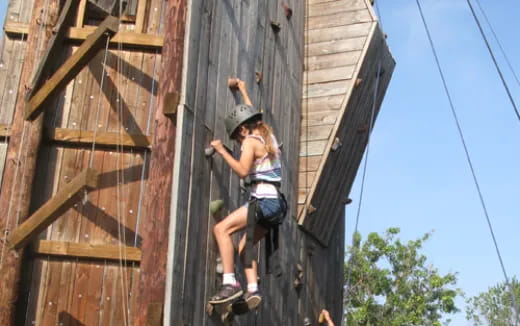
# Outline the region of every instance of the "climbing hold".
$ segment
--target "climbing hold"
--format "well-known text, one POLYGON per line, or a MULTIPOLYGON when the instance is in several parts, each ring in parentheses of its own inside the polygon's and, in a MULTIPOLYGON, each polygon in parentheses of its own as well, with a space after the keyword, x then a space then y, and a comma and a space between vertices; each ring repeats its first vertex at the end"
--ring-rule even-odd
POLYGON ((357 134, 358 132, 359 134, 367 132, 369 128, 368 124, 364 124, 360 126, 359 126, 357 130, 357 134))
POLYGON ((229 78, 228 80, 228 84, 229 88, 235 89, 233 88, 238 88, 238 84, 239 80, 238 78, 229 78))
POLYGON ((214 215, 220 211, 223 208, 224 204, 223 200, 218 199, 220 200, 215 200, 211 202, 209 206, 211 215, 214 215))
POLYGON ((305 317, 304 322, 304 326, 311 326, 312 324, 309 318, 307 317, 305 317))
POLYGON ((348 205, 352 203, 352 199, 347 197, 343 200, 343 203, 344 205, 348 205))
POLYGON ((358 78, 357 78, 355 82, 354 87, 356 88, 360 86, 363 80, 364 79, 358 78))
POLYGON ((279 22, 271 21, 270 26, 271 24, 271 27, 275 33, 278 33, 281 29, 281 24, 279 22))
POLYGON ((210 157, 214 155, 215 151, 215 148, 213 147, 207 147, 205 150, 205 155, 206 157, 210 157))
POLYGON ((331 151, 333 151, 333 152, 338 150, 342 145, 342 143, 340 139, 338 138, 340 137, 336 137, 332 145, 331 146, 331 151))
POLYGON ((317 210, 313 205, 309 205, 307 209, 308 214, 312 214, 317 210))
POLYGON ((286 17, 289 19, 292 17, 293 12, 291 8, 285 3, 283 5, 286 17))
POLYGON ((255 78, 256 82, 259 83, 262 81, 263 76, 262 72, 257 71, 255 74, 256 77, 255 78))

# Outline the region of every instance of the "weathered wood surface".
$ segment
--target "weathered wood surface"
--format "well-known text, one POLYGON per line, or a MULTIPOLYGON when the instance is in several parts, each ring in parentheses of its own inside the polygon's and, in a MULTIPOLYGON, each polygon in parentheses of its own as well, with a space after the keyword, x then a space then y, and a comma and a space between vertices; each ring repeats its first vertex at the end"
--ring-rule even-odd
POLYGON ((35 254, 40 255, 49 256, 47 255, 74 258, 100 259, 119 260, 124 254, 126 262, 138 262, 141 260, 142 254, 140 249, 133 247, 124 247, 112 245, 104 245, 84 243, 63 242, 59 241, 41 240, 35 244, 33 251, 35 254))
POLYGON ((179 93, 181 89, 184 48, 184 37, 186 22, 187 0, 173 0, 165 3, 164 9, 165 15, 165 43, 162 54, 163 58, 159 80, 158 111, 154 122, 155 126, 149 176, 147 186, 148 187, 143 206, 145 213, 142 218, 142 229, 143 243, 142 247, 143 257, 140 266, 140 275, 138 285, 134 293, 136 297, 132 314, 132 322, 137 325, 144 325, 150 308, 156 305, 163 306, 165 289, 168 240, 168 231, 170 220, 170 199, 172 195, 173 173, 173 159, 175 148, 176 126, 175 121, 164 115, 163 111, 166 94, 171 93, 179 93))
POLYGON ((60 128, 46 130, 46 136, 48 140, 68 144, 90 146, 94 143, 98 146, 105 146, 119 150, 122 146, 125 149, 133 148, 134 149, 148 149, 151 144, 151 137, 141 134, 137 134, 122 132, 112 132, 94 131, 60 128))
POLYGON ((11 233, 8 238, 9 249, 18 249, 22 247, 36 235, 44 230, 74 204, 83 195, 88 191, 98 186, 98 174, 95 170, 87 168, 56 193, 56 195, 43 205, 32 215, 28 218, 11 233))
POLYGON ((103 46, 106 42, 106 38, 111 37, 117 32, 119 23, 116 18, 110 16, 97 28, 65 62, 45 83, 42 87, 34 91, 34 95, 29 98, 26 107, 26 119, 34 119, 38 109, 47 99, 60 92, 91 60, 103 46))
POLYGON ((0 218, 0 228, 3 237, 0 270, 0 318, 0 325, 11 325, 15 324, 15 318, 21 307, 15 307, 18 297, 19 283, 21 275, 21 264, 23 252, 17 253, 12 250, 7 250, 5 242, 6 231, 13 229, 28 216, 31 197, 31 185, 35 174, 36 158, 41 135, 43 116, 30 123, 26 123, 23 118, 23 113, 25 89, 25 85, 30 83, 31 77, 44 50, 39 44, 45 45, 51 36, 51 26, 58 18, 59 5, 58 1, 50 1, 46 2, 37 0, 33 3, 34 7, 30 12, 32 16, 30 29, 33 34, 28 36, 26 47, 31 49, 25 57, 19 83, 12 85, 16 99, 14 114, 9 145, 6 156, 10 158, 6 161, 3 173, 2 188, 0 194, 0 211, 5 212, 0 218), (36 23, 46 3, 47 16, 41 21, 49 23, 44 27, 36 23))
MULTIPOLYGON (((86 145, 66 144, 62 141, 45 143, 38 153, 37 171, 33 185, 32 212, 37 209, 83 169, 91 165, 100 172, 100 187, 89 194, 86 201, 75 204, 47 229, 44 241, 67 242, 69 248, 116 248, 119 253, 113 252, 115 262, 85 257, 80 259, 45 255, 28 258, 25 263, 16 325, 55 325, 59 324, 108 325, 132 325, 129 314, 136 294, 130 295, 137 287, 139 272, 132 250, 124 251, 129 247, 140 248, 143 240, 140 234, 143 209, 141 202, 147 190, 145 184, 148 177, 149 152, 125 147, 125 135, 142 135, 143 141, 153 133, 152 117, 156 107, 157 73, 160 69, 159 32, 164 27, 160 17, 164 0, 149 0, 142 29, 145 35, 134 35, 132 24, 120 24, 121 34, 139 38, 134 42, 156 42, 154 46, 146 48, 124 46, 124 38, 112 44, 108 53, 101 51, 47 106, 52 109, 45 119, 45 128, 49 130, 66 130, 65 139, 71 134, 99 136, 102 144, 109 135, 110 149, 98 143, 86 145)), ((64 61, 76 49, 75 42, 67 42, 58 60, 64 61)), ((11 52, 3 57, 10 60, 19 59, 22 55, 11 52)), ((77 40, 86 38, 85 31, 91 31, 96 27, 87 26, 77 40)), ((20 35, 10 34, 9 38, 14 42, 20 35)), ((99 22, 86 20, 85 24, 95 25, 99 22)), ((30 33, 19 44, 25 46, 30 33)), ((27 25, 29 19, 19 21, 27 25)), ((2 117, 10 117, 2 111, 2 117)))
MULTIPOLYGON (((120 44, 126 48, 147 49, 158 49, 162 48, 164 41, 162 36, 143 33, 139 33, 131 31, 122 31, 115 34, 110 41, 110 46, 116 46, 120 44)), ((83 27, 76 27, 68 28, 65 36, 67 41, 83 41, 87 39, 89 35, 95 31, 96 27, 94 26, 85 26, 83 27)), ((29 26, 28 24, 7 21, 4 27, 4 32, 14 37, 18 37, 28 34, 29 26)))
MULTIPOLYGON (((306 202, 316 208, 315 212, 304 217, 303 221, 303 227, 319 240, 323 244, 327 245, 335 229, 330 225, 335 225, 337 218, 344 206, 344 199, 348 196, 357 170, 362 158, 368 137, 368 132, 359 132, 359 126, 369 125, 371 119, 375 120, 390 80, 395 63, 386 46, 383 35, 379 28, 375 28, 372 35, 358 75, 363 81, 358 88, 353 89, 340 121, 334 129, 334 137, 338 137, 343 144, 338 150, 327 155, 322 169, 318 170, 319 179, 313 188, 309 190, 310 194, 306 202), (379 63, 381 63, 382 74, 378 77, 378 71, 379 63), (373 103, 376 84, 377 88, 376 103, 373 103), (374 117, 372 115, 372 109, 375 105, 374 117)), ((312 132, 309 137, 318 138, 312 132)))

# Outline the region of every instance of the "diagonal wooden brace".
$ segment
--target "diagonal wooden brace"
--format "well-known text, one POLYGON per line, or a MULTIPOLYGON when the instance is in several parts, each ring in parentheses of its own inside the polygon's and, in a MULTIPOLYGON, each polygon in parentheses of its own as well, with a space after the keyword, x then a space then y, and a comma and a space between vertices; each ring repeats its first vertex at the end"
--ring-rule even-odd
POLYGON ((61 189, 49 200, 43 205, 31 216, 11 233, 8 239, 8 244, 10 249, 17 249, 21 248, 51 224, 70 208, 73 204, 79 200, 84 190, 88 191, 97 187, 98 183, 98 172, 92 168, 87 168, 61 189))
POLYGON ((37 70, 33 78, 29 91, 26 95, 26 101, 30 99, 43 82, 44 76, 50 74, 49 71, 55 63, 56 57, 59 57, 59 51, 62 51, 61 46, 66 35, 67 30, 72 24, 72 20, 74 17, 75 12, 73 3, 76 2, 73 0, 67 0, 62 9, 57 23, 53 30, 53 35, 49 41, 47 49, 40 62, 37 70))
POLYGON ((26 102, 25 113, 25 117, 28 121, 34 119, 40 110, 39 109, 46 100, 61 91, 70 81, 76 77, 79 73, 91 60, 105 44, 106 40, 103 36, 107 35, 110 38, 117 33, 119 26, 119 20, 115 17, 109 15, 98 27, 65 62, 45 83, 41 88, 37 90, 31 98, 26 102))

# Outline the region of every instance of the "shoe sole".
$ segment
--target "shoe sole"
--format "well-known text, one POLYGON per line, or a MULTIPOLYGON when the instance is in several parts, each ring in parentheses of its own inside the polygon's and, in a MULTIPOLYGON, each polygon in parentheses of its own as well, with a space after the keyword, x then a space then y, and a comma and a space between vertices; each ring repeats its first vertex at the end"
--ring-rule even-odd
POLYGON ((246 302, 247 302, 248 308, 249 310, 253 310, 257 308, 260 304, 262 300, 260 296, 252 296, 248 298, 246 302))
POLYGON ((218 304, 227 303, 233 301, 233 300, 238 298, 242 296, 243 295, 243 291, 241 289, 240 291, 229 297, 221 300, 209 300, 208 302, 211 304, 218 304))

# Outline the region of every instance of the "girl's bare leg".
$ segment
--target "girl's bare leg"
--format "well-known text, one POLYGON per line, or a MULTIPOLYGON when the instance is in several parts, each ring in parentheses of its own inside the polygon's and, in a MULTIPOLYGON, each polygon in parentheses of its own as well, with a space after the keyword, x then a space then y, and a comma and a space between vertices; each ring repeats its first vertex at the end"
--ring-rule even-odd
MULTIPOLYGON (((258 265, 256 260, 252 260, 252 268, 245 268, 244 270, 248 284, 257 283, 258 275, 258 265)), ((259 225, 257 225, 255 229, 254 236, 254 246, 266 235, 267 231, 266 229, 259 225)), ((246 234, 241 239, 239 243, 239 247, 238 252, 243 262, 244 258, 244 251, 246 243, 246 234)))
POLYGON ((234 211, 214 226, 214 235, 218 245, 223 267, 223 273, 234 273, 234 248, 231 236, 233 233, 243 228, 247 225, 247 207, 240 207, 234 211))

